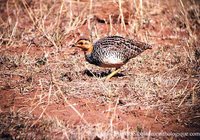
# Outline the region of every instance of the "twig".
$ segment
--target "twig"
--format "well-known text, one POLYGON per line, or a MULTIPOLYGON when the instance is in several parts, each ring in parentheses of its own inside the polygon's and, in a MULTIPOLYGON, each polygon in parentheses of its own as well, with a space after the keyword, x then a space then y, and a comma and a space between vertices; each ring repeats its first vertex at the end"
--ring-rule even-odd
POLYGON ((179 82, 181 78, 180 76, 179 78, 174 85, 170 90, 169 92, 170 92, 176 87, 179 82))
POLYGON ((49 90, 48 97, 47 104, 43 110, 39 117, 31 126, 32 127, 33 126, 40 120, 47 109, 50 103, 50 99, 52 92, 52 85, 50 85, 49 90))
MULTIPOLYGON (((179 105, 177 106, 180 107, 185 100, 186 98, 189 94, 190 93, 186 93, 186 94, 182 100, 181 101, 179 105)), ((189 84, 188 82, 182 94, 184 94, 189 84)))

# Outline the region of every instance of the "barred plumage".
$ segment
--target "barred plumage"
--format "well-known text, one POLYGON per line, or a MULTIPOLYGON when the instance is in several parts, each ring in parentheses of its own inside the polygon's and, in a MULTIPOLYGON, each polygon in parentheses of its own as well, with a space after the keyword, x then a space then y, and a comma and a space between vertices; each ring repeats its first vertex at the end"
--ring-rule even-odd
POLYGON ((135 57, 147 49, 151 49, 153 47, 152 46, 145 43, 129 39, 118 36, 109 36, 99 40, 95 43, 93 44, 87 39, 79 39, 75 45, 76 46, 83 49, 85 53, 85 57, 88 62, 95 65, 103 67, 112 67, 119 68, 130 60, 130 59, 135 57))

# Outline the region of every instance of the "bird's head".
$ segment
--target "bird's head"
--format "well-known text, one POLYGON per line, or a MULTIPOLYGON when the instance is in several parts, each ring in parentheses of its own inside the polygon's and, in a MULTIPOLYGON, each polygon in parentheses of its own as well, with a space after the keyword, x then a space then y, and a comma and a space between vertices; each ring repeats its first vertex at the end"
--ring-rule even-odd
POLYGON ((93 49, 93 45, 89 39, 80 39, 72 46, 80 48, 87 54, 91 53, 93 49))

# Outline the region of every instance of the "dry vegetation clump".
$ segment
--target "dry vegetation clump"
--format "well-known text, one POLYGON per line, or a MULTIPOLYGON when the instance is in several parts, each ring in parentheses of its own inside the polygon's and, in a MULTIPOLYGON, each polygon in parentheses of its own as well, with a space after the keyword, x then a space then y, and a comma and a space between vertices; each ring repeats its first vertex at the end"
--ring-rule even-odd
MULTIPOLYGON (((167 132, 181 133, 188 132, 200 132, 199 112, 200 108, 200 44, 199 40, 200 20, 199 10, 200 5, 198 1, 172 0, 168 1, 116 0, 103 1, 91 0, 60 0, 56 1, 34 0, 1 0, 0 5, 0 117, 0 139, 97 139, 110 139, 153 138, 160 138, 152 135, 167 132), (108 82, 103 82, 102 77, 108 74, 111 70, 93 66, 85 62, 83 54, 78 50, 71 47, 74 42, 81 37, 88 37, 93 41, 108 35, 118 35, 146 42, 152 45, 153 49, 145 52, 125 65, 119 74, 108 82)), ((178 139, 175 135, 166 137, 172 139, 178 139)))
POLYGON ((1 121, 0 128, 1 126, 0 135, 1 139, 9 139, 7 140, 16 139, 49 139, 51 138, 50 133, 49 135, 50 130, 49 126, 52 126, 51 121, 42 120, 42 124, 41 122, 36 125, 33 127, 31 127, 32 123, 32 120, 34 120, 34 118, 32 115, 28 114, 21 114, 17 112, 2 112, 4 113, 0 113, 0 117, 1 121))

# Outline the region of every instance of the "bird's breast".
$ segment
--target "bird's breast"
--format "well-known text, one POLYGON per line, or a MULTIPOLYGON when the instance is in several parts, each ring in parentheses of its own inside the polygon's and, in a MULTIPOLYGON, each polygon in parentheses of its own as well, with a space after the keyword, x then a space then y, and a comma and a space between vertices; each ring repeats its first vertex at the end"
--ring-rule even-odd
POLYGON ((87 55, 86 58, 87 61, 92 64, 102 67, 115 68, 120 67, 125 64, 125 63, 122 58, 118 55, 110 53, 104 53, 100 55, 87 55))
POLYGON ((107 55, 106 55, 102 57, 102 62, 106 64, 114 64, 112 65, 117 64, 123 64, 124 63, 121 57, 117 55, 111 54, 107 55))

